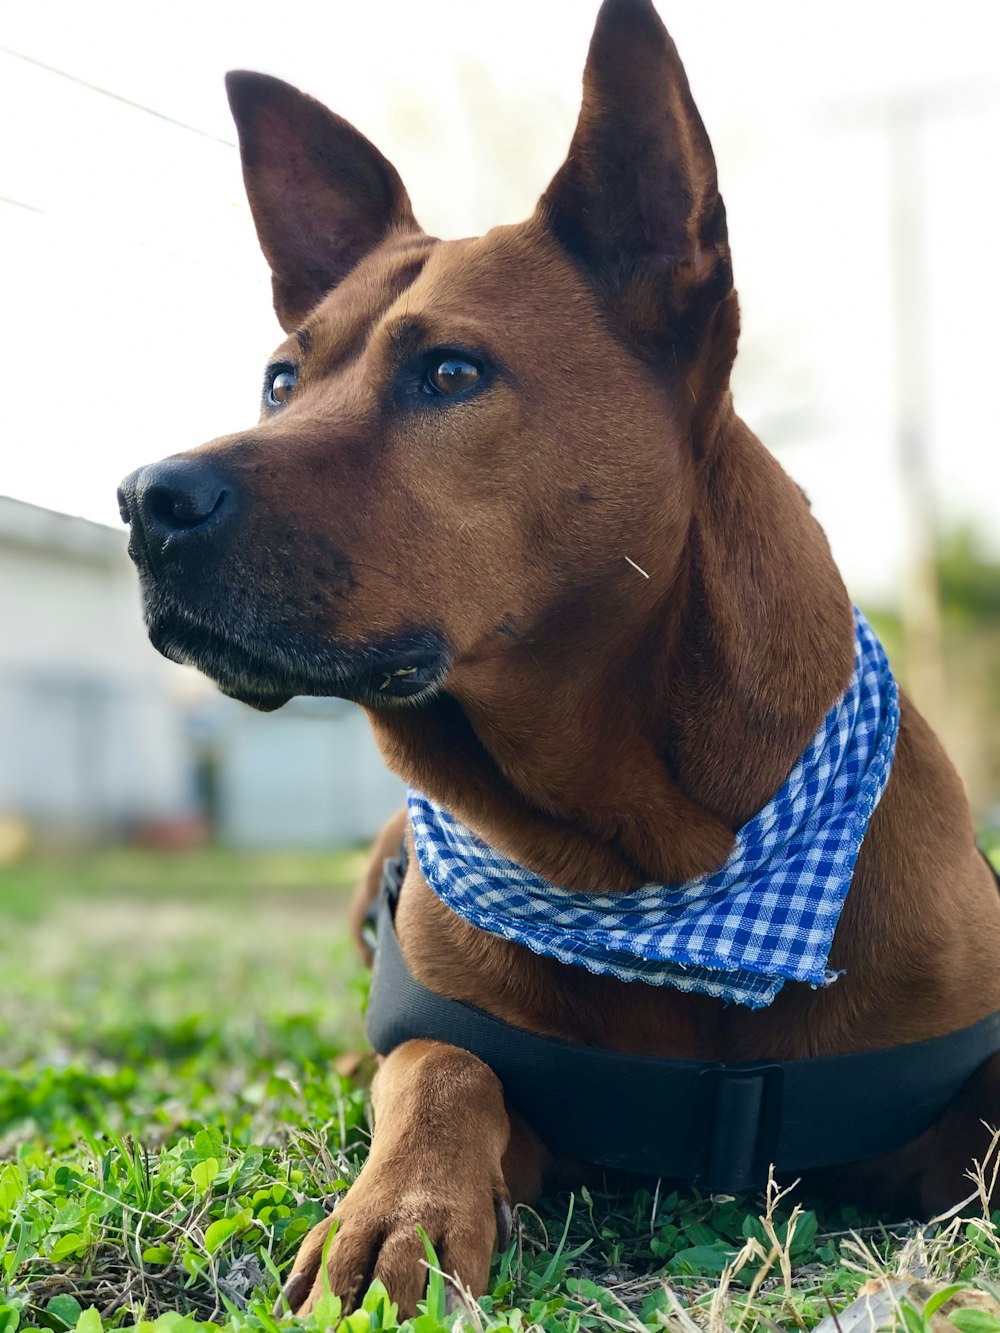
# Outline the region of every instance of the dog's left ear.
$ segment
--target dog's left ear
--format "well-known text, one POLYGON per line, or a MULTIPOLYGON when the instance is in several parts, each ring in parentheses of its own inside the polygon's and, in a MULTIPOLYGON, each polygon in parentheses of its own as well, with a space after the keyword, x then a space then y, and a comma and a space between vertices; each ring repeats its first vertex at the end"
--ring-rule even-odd
POLYGON ((239 137, 244 179, 261 247, 271 267, 275 312, 286 333, 297 327, 315 304, 392 231, 418 231, 407 194, 395 168, 359 131, 311 97, 277 78, 247 71, 233 71, 226 76, 226 88, 239 137))
POLYGON ((677 364, 696 359, 707 337, 728 336, 732 347, 715 349, 730 361, 735 353, 735 295, 732 300, 732 316, 713 332, 718 307, 733 291, 724 204, 718 191, 714 156, 675 47, 650 0, 605 0, 599 14, 584 75, 583 103, 569 155, 542 198, 540 209, 556 237, 617 314, 623 331, 647 353, 677 364))

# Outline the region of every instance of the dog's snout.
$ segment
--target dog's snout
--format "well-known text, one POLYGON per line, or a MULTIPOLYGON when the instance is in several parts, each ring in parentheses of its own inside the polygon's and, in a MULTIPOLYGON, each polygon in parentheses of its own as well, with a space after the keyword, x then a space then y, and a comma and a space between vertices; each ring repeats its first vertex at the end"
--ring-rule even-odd
POLYGON ((206 535, 221 526, 235 512, 234 490, 230 482, 205 461, 196 459, 169 459, 141 468, 125 479, 118 491, 119 507, 123 522, 140 525, 148 542, 162 551, 170 544, 177 543, 188 537, 206 535))
POLYGON ((163 477, 161 467, 152 469, 154 475, 145 479, 139 489, 139 502, 144 519, 150 524, 171 534, 204 526, 218 511, 225 502, 228 492, 215 478, 200 471, 186 469, 182 472, 172 469, 163 477))

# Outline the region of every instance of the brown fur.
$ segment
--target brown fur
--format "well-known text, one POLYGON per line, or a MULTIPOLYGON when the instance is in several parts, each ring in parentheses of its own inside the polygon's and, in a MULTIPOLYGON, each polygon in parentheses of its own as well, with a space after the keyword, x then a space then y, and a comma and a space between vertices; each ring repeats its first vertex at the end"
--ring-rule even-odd
MULTIPOLYGON (((237 75, 231 85, 249 195, 288 339, 274 357, 300 366, 291 400, 253 429, 190 454, 224 464, 247 496, 238 547, 217 559, 215 579, 276 625, 343 648, 431 623, 451 647, 443 688, 409 709, 364 699, 389 766, 436 797, 502 850, 553 880, 591 891, 690 877, 722 863, 738 827, 775 792, 851 672, 851 605, 803 495, 734 413, 728 385, 739 325, 725 222, 710 146, 674 48, 647 0, 606 0, 594 37, 572 152, 528 222, 467 241, 437 242, 420 232, 396 173, 355 131, 277 80, 237 75), (420 348, 470 348, 496 369, 485 392, 432 409, 400 399, 399 371, 420 348)), ((949 1032, 1000 1007, 1000 901, 976 848, 962 785, 927 725, 905 698, 895 769, 864 844, 831 961, 845 975, 824 991, 788 984, 769 1008, 754 1013, 701 996, 619 982, 547 960, 467 926, 438 901, 411 860, 397 915, 402 950, 423 983, 536 1031, 629 1052, 711 1059, 790 1058, 885 1046, 949 1032)), ((481 1292, 508 1200, 534 1200, 547 1180, 580 1178, 581 1166, 555 1162, 530 1129, 507 1110, 496 1076, 464 1051, 413 1041, 383 1061, 373 1090, 376 1124, 370 1159, 337 1211, 341 1224, 328 1252, 329 1281, 350 1303, 374 1274, 410 1312, 424 1282, 414 1223, 424 1223, 447 1269, 481 1292)), ((963 1197, 963 1172, 1000 1110, 1000 1062, 990 1061, 934 1130, 903 1151, 814 1183, 876 1206, 934 1211, 963 1197)), ((324 1288, 318 1266, 327 1223, 305 1241, 287 1291, 292 1306, 306 1312, 324 1288)), ((270 708, 289 694, 278 666, 263 685, 225 687, 270 708)), ((400 816, 381 838, 360 902, 375 892, 379 862, 404 825, 400 816)))

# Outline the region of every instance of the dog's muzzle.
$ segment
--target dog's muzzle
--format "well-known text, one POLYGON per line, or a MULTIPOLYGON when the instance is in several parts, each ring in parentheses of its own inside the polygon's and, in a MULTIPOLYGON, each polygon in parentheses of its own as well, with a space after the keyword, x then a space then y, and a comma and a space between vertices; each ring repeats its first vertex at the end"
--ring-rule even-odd
POLYGON ((274 550, 259 519, 253 524, 253 496, 244 492, 230 472, 203 459, 179 456, 140 468, 123 481, 117 495, 122 519, 131 526, 129 553, 140 574, 146 623, 152 643, 165 657, 200 668, 226 693, 264 710, 278 707, 294 695, 339 696, 376 708, 423 702, 436 693, 450 666, 451 652, 444 634, 432 624, 403 624, 394 632, 346 637, 339 628, 341 590, 355 586, 349 558, 339 555, 326 584, 315 585, 308 618, 301 611, 304 596, 293 560, 285 556, 282 569, 276 572, 274 550))

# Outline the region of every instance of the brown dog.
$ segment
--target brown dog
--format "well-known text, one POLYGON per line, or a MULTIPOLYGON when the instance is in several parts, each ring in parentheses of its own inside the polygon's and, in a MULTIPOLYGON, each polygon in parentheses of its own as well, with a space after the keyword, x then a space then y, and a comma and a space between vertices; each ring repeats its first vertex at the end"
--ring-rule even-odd
MULTIPOLYGON (((649 0, 605 0, 587 63, 582 112, 569 154, 529 221, 470 240, 439 242, 421 232, 395 169, 353 128, 286 84, 251 73, 229 79, 249 196, 286 337, 268 368, 260 424, 134 474, 122 488, 154 643, 166 654, 199 665, 228 693, 266 710, 297 694, 339 694, 364 704, 387 762, 499 848, 551 881, 591 892, 686 879, 721 865, 739 827, 772 796, 852 673, 851 604, 806 499, 734 413, 729 386, 740 321, 712 152, 675 50, 649 0)), ((396 919, 410 970, 429 987, 535 1031, 621 1051, 706 1059, 784 1059, 881 1047, 948 1033, 1000 1007, 1000 900, 979 856, 961 783, 925 722, 905 700, 895 766, 864 845, 830 959, 845 975, 825 990, 788 984, 769 1008, 754 1012, 664 987, 629 985, 542 958, 466 925, 434 895, 411 860, 396 919)), ((433 1041, 409 1041, 383 1061, 373 1090, 377 1122, 369 1161, 342 1203, 327 1260, 331 1286, 350 1303, 374 1274, 410 1312, 425 1280, 415 1222, 427 1228, 445 1268, 480 1293, 512 1200, 533 1200, 561 1166, 506 1102, 496 1075, 468 1052, 433 1041)), ((937 1210, 967 1193, 962 1171, 986 1140, 981 1120, 1000 1120, 1000 1059, 989 1061, 930 1133, 893 1156, 836 1173, 842 1190, 885 1207, 937 1210)), ((318 1297, 325 1222, 304 1243, 286 1293, 301 1313, 318 1297)), ((393 850, 404 825, 400 815, 375 850, 393 850)))

